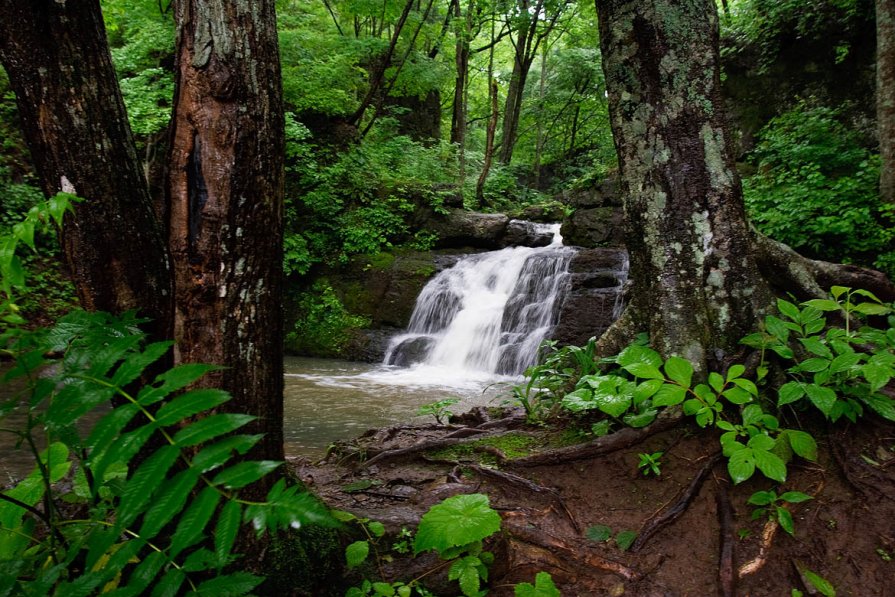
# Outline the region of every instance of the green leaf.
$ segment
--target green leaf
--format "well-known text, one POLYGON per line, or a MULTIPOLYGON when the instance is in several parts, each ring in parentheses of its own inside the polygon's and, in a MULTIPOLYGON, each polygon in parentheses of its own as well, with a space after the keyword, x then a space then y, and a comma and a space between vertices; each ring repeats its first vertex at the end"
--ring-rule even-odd
POLYGON ((385 526, 381 522, 375 521, 371 521, 367 526, 371 534, 375 537, 382 537, 385 533, 385 526))
POLYGON ((114 375, 111 379, 111 383, 117 386, 122 387, 130 383, 139 377, 146 368, 167 353, 173 343, 169 341, 152 343, 146 346, 143 351, 129 355, 117 369, 114 375))
POLYGON ((636 363, 642 363, 650 366, 657 370, 662 364, 662 358, 659 353, 652 349, 647 347, 634 344, 625 349, 618 355, 617 364, 623 367, 636 363))
POLYGON ((529 583, 519 583, 514 587, 514 597, 561 597, 561 593, 555 585, 550 574, 546 572, 537 572, 534 586, 529 583))
POLYGON ((116 521, 120 528, 128 526, 141 514, 171 467, 179 456, 179 450, 174 446, 168 445, 160 448, 146 459, 127 482, 121 496, 117 511, 116 521))
POLYGON ((792 536, 794 536, 794 524, 791 513, 787 509, 780 506, 775 506, 776 518, 782 529, 792 536))
POLYGON ((666 362, 664 368, 666 373, 670 379, 676 382, 685 388, 689 388, 692 382, 693 368, 692 364, 688 361, 680 357, 672 356, 666 362))
POLYGON ((499 530, 501 521, 499 514, 490 507, 488 497, 482 494, 455 495, 433 506, 421 519, 414 543, 414 550, 416 554, 429 550, 434 550, 440 554, 447 549, 482 540, 499 530))
POLYGON ((597 408, 597 404, 593 399, 594 392, 590 389, 584 388, 580 388, 565 395, 562 400, 563 407, 572 412, 580 412, 597 408))
POLYGON ((183 550, 197 543, 203 536, 205 528, 213 515, 221 496, 215 488, 205 487, 191 503, 180 519, 171 541, 170 550, 170 555, 173 559, 183 550))
POLYGON ((204 411, 212 409, 230 400, 230 396, 226 391, 215 389, 198 389, 184 393, 161 407, 156 414, 156 423, 161 426, 173 425, 204 411))
POLYGON ((151 597, 176 597, 180 592, 181 587, 186 578, 184 572, 175 568, 170 568, 158 583, 153 588, 151 597))
POLYGON ((824 358, 818 358, 810 358, 803 361, 797 365, 797 370, 813 373, 821 372, 829 368, 831 364, 831 361, 824 358))
POLYGON ((832 359, 833 355, 829 348, 816 337, 799 338, 805 348, 814 355, 828 359, 832 359))
POLYGON ((797 306, 790 302, 782 299, 777 299, 777 305, 778 309, 783 315, 796 322, 800 321, 800 312, 797 306))
POLYGON ((594 400, 598 406, 599 410, 613 417, 617 418, 627 411, 631 404, 631 397, 625 395, 610 393, 594 392, 594 400))
POLYGON ((822 577, 810 570, 805 569, 801 571, 808 582, 810 584, 825 597, 836 597, 836 591, 832 584, 822 577))
POLYGON ((256 419, 253 415, 231 414, 215 414, 202 419, 179 431, 174 437, 174 441, 177 446, 186 447, 199 444, 224 434, 229 433, 243 426, 256 419))
POLYGON ((664 383, 663 380, 655 379, 650 379, 638 384, 633 394, 633 402, 635 406, 650 398, 657 393, 664 383))
POLYGON ((746 391, 753 396, 758 396, 758 389, 754 382, 748 379, 742 378, 736 378, 731 381, 738 387, 746 391))
POLYGON ((836 373, 847 371, 859 363, 861 359, 860 355, 856 353, 845 353, 847 354, 842 354, 833 359, 830 365, 831 372, 836 373))
POLYGON ((747 447, 757 450, 767 451, 773 448, 775 440, 767 435, 760 433, 750 438, 747 443, 747 447))
POLYGON ((639 413, 628 413, 623 416, 623 422, 629 426, 635 428, 641 428, 648 425, 654 421, 658 413, 657 409, 649 409, 639 413))
POLYGON ((664 406, 673 406, 682 403, 686 396, 686 389, 680 386, 672 384, 663 384, 653 398, 652 403, 655 407, 664 406))
POLYGON ((636 539, 637 535, 636 531, 621 531, 616 535, 615 540, 616 543, 619 548, 624 551, 627 551, 636 539))
POLYGON ((622 367, 622 368, 638 378, 664 380, 665 378, 658 368, 648 364, 639 362, 636 362, 622 367))
POLYGON ((796 491, 789 491, 791 492, 786 492, 779 496, 779 499, 790 503, 800 503, 814 499, 813 497, 804 493, 796 491))
POLYGON ((804 385, 796 381, 790 381, 781 386, 778 392, 778 407, 795 402, 802 398, 805 394, 804 385))
POLYGON ((196 592, 199 595, 207 595, 211 597, 234 597, 248 594, 251 590, 258 586, 265 578, 256 576, 246 572, 236 572, 231 574, 218 576, 217 577, 206 581, 199 585, 196 592))
POLYGON ((250 484, 260 479, 281 465, 282 461, 244 461, 236 464, 222 471, 212 480, 212 484, 217 485, 222 485, 229 489, 238 489, 250 484))
POLYGON ((235 454, 244 454, 264 436, 258 433, 257 435, 241 435, 229 436, 211 445, 205 446, 192 460, 191 466, 204 473, 221 466, 229 460, 235 454))
POLYGON ((769 451, 758 449, 753 449, 753 459, 755 464, 758 468, 766 477, 779 482, 785 482, 787 473, 786 464, 775 454, 769 451))
POLYGON ((242 509, 240 504, 234 500, 229 500, 223 507, 217 521, 214 534, 214 541, 215 555, 217 559, 219 568, 225 566, 229 563, 231 554, 238 532, 241 520, 242 509))
POLYGON ((193 363, 179 365, 160 374, 156 377, 154 385, 145 387, 138 393, 138 402, 144 405, 152 404, 158 401, 196 381, 208 372, 222 369, 219 366, 193 363))
POLYGON ((730 456, 728 463, 728 472, 736 485, 748 479, 754 474, 755 466, 755 462, 753 456, 753 451, 749 449, 739 449, 730 456))
POLYGON ((864 398, 861 400, 882 417, 895 422, 895 401, 881 394, 873 394, 864 398))
MULTIPOLYGON (((738 386, 734 386, 723 391, 722 394, 731 404, 740 405, 747 404, 753 400, 753 395, 749 392, 738 386)), ((737 379, 738 382, 746 381, 748 380, 737 379)))
POLYGON ((821 311, 829 312, 842 310, 840 306, 836 301, 825 299, 812 299, 801 304, 806 305, 821 311))
POLYGON ((742 410, 742 420, 744 425, 756 425, 761 421, 763 412, 760 406, 756 405, 749 405, 742 410))
POLYGON ((786 436, 793 451, 798 455, 810 461, 817 461, 817 444, 813 437, 808 433, 796 430, 787 430, 786 436))
POLYGON ((758 491, 753 493, 747 501, 748 504, 760 506, 765 506, 773 503, 777 498, 776 494, 772 491, 758 491))
POLYGON ((769 333, 784 343, 788 341, 790 334, 790 330, 783 321, 776 317, 768 314, 765 319, 765 327, 769 333))
POLYGON ((715 372, 711 372, 708 377, 709 384, 716 393, 720 393, 723 389, 725 384, 724 378, 719 374, 715 372))
POLYGON ((157 496, 152 499, 152 505, 148 510, 144 518, 139 534, 143 539, 150 539, 160 532, 164 526, 180 513, 199 478, 198 471, 188 469, 180 472, 171 479, 165 482, 157 496))
POLYGON ((466 556, 455 561, 450 567, 448 576, 449 580, 458 580, 461 590, 466 597, 478 597, 480 585, 480 579, 479 568, 483 565, 478 557, 472 556, 466 556))
POLYGON ((606 542, 612 535, 612 531, 610 527, 605 525, 594 525, 587 528, 585 534, 588 539, 595 542, 606 542))
POLYGON ((872 362, 869 362, 862 366, 862 373, 867 381, 870 385, 872 391, 877 391, 884 387, 889 382, 893 375, 893 370, 891 366, 872 362))
POLYGON ((865 315, 885 315, 890 313, 891 309, 885 305, 866 302, 863 302, 856 305, 852 308, 852 311, 865 315))
POLYGON ((348 568, 355 568, 364 562, 367 558, 369 554, 370 548, 369 542, 364 540, 365 541, 356 541, 347 546, 345 550, 345 555, 348 568))
POLYGON ((827 387, 823 387, 816 384, 806 384, 805 390, 810 400, 824 415, 829 416, 837 399, 836 393, 831 389, 827 387))

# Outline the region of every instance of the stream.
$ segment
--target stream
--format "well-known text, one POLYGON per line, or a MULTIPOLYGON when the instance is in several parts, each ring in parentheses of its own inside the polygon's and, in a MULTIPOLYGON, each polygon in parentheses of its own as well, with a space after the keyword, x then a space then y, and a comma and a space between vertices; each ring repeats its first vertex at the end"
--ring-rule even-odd
POLYGON ((406 368, 336 360, 287 357, 285 361, 284 426, 286 455, 319 458, 333 441, 353 438, 369 429, 405 422, 434 422, 433 416, 421 417, 415 415, 419 406, 448 398, 461 399, 450 410, 456 414, 477 406, 498 406, 509 397, 511 385, 520 381, 519 377, 488 374, 470 375, 467 371, 460 379, 455 369, 423 365, 406 368))

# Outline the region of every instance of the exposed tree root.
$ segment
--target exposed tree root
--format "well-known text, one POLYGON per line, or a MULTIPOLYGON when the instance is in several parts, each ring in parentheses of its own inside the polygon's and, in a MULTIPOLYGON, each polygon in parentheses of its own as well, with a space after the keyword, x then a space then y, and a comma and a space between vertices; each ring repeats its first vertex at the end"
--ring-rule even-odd
POLYGON ((692 480, 689 485, 680 492, 676 500, 668 507, 662 509, 645 522, 630 548, 631 552, 638 552, 655 533, 681 516, 699 492, 705 479, 722 456, 720 452, 709 457, 707 461, 692 480))
POLYGON ((561 495, 553 489, 540 485, 522 476, 511 473, 475 465, 467 467, 481 476, 509 484, 536 493, 548 496, 552 501, 556 502, 565 516, 571 524, 575 532, 580 534, 581 530, 580 526, 572 514, 561 495))
POLYGON ((864 481, 849 463, 850 458, 846 451, 840 437, 835 441, 831 442, 830 450, 841 470, 845 479, 855 490, 864 495, 873 494, 882 498, 895 501, 895 495, 891 490, 892 482, 891 478, 877 470, 865 466, 867 472, 874 477, 873 482, 864 481), (889 492, 882 488, 887 485, 891 488, 889 492))
POLYGON ((720 547, 719 558, 719 596, 724 597, 734 597, 736 593, 735 555, 734 551, 735 541, 733 535, 733 513, 726 487, 719 485, 716 492, 716 503, 719 522, 720 547))
POLYGON ((759 548, 759 552, 756 557, 740 566, 737 573, 737 577, 740 578, 757 572, 765 565, 775 535, 779 527, 779 525, 776 520, 771 519, 765 525, 762 532, 759 548))
POLYGON ((532 455, 511 460, 506 464, 510 467, 530 467, 555 464, 561 464, 590 458, 630 447, 653 435, 670 429, 679 423, 682 419, 680 412, 675 409, 668 409, 659 415, 653 423, 646 427, 638 429, 626 428, 586 443, 543 451, 532 455))
POLYGON ((828 288, 834 285, 838 285, 869 290, 883 301, 895 301, 895 285, 882 273, 872 269, 851 265, 839 264, 809 259, 799 254, 786 245, 773 240, 753 230, 753 237, 756 248, 756 259, 763 275, 772 285, 786 292, 791 292, 800 299, 821 298, 826 297, 828 288))
POLYGON ((357 470, 362 470, 383 462, 405 456, 415 454, 429 450, 446 448, 461 444, 479 440, 483 437, 490 437, 499 433, 489 433, 476 436, 473 440, 469 438, 444 438, 433 440, 425 441, 406 447, 383 451, 358 465, 357 470))
POLYGON ((643 574, 616 561, 605 558, 593 553, 591 548, 582 544, 573 544, 565 542, 539 529, 513 525, 505 525, 505 529, 511 536, 530 544, 547 550, 555 555, 560 556, 565 564, 572 565, 585 572, 591 572, 595 569, 611 573, 626 580, 633 581, 643 578, 643 574))
POLYGON ((601 335, 596 344, 595 349, 595 354, 602 356, 608 356, 617 354, 633 342, 639 329, 637 323, 639 320, 637 309, 630 301, 625 307, 617 320, 611 324, 609 328, 601 335))

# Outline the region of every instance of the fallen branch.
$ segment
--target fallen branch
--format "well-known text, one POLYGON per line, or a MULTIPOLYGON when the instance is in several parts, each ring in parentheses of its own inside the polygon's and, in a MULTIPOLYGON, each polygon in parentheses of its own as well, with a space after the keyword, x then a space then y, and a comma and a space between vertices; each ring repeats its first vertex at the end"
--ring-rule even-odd
POLYGON ((406 447, 383 451, 366 461, 359 464, 357 470, 361 470, 385 461, 429 450, 440 449, 473 442, 478 441, 486 437, 493 437, 501 434, 494 431, 468 437, 459 438, 457 437, 449 437, 438 439, 425 441, 406 447))
POLYGON ((520 458, 510 460, 506 465, 512 467, 531 467, 544 465, 559 464, 592 458, 599 455, 613 452, 633 446, 651 436, 669 429, 678 424, 683 418, 681 414, 673 409, 669 409, 660 414, 654 422, 648 426, 640 429, 626 428, 586 443, 548 450, 520 458))
POLYGON ((692 480, 689 485, 680 492, 678 497, 671 506, 658 512, 644 523, 636 539, 631 546, 630 551, 635 552, 639 551, 655 533, 678 518, 684 513, 691 502, 698 494, 705 479, 722 456, 720 452, 709 457, 706 463, 692 480))
POLYGON ((719 522, 720 547, 719 560, 719 594, 723 597, 734 597, 736 593, 736 582, 735 565, 732 509, 726 487, 719 486, 716 493, 716 503, 719 522))
POLYGON ((609 572, 630 581, 640 579, 643 575, 639 572, 620 563, 591 553, 587 547, 580 545, 571 545, 539 529, 508 525, 504 528, 509 534, 527 543, 544 549, 557 556, 563 556, 565 563, 576 563, 591 568, 609 572))

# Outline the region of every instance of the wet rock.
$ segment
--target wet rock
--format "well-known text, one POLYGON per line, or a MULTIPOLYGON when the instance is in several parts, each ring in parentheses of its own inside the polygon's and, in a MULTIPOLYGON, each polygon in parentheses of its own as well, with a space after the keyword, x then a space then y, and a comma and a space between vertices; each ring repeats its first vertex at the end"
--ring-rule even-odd
POLYGON ((579 208, 563 221, 561 232, 566 245, 586 247, 598 247, 603 246, 620 247, 624 245, 624 219, 622 209, 614 207, 596 207, 594 208, 579 208))
POLYGON ((544 247, 551 244, 553 237, 552 233, 541 228, 528 221, 515 219, 508 222, 505 233, 501 241, 502 246, 507 247, 514 246, 537 247, 544 247))
POLYGON ((425 361, 434 343, 434 339, 426 336, 420 336, 409 338, 397 346, 391 356, 390 362, 387 364, 403 367, 408 367, 425 361))
POLYGON ((470 247, 490 249, 497 249, 501 247, 501 240, 505 233, 509 220, 508 216, 501 214, 485 214, 453 209, 447 214, 434 216, 425 227, 439 235, 435 246, 439 248, 458 247, 470 247))

